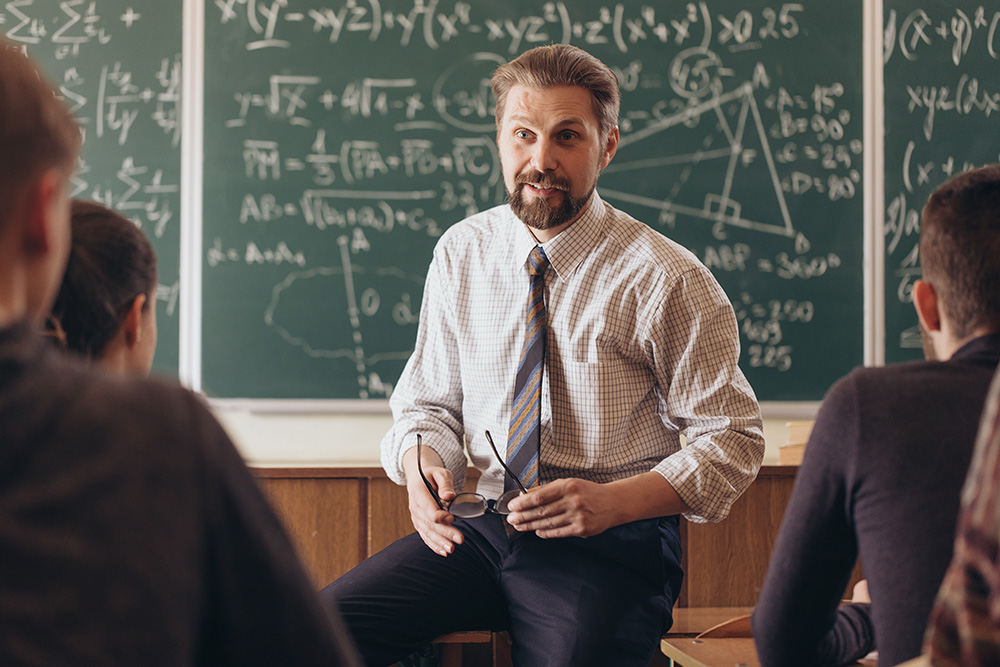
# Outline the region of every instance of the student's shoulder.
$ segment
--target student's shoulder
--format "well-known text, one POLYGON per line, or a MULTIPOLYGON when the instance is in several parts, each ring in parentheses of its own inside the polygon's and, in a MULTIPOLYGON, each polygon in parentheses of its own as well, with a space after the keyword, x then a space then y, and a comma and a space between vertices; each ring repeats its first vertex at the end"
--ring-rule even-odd
POLYGON ((833 386, 842 384, 852 386, 859 392, 875 395, 892 390, 896 394, 929 393, 948 393, 965 390, 979 392, 987 385, 992 377, 995 366, 971 363, 961 359, 955 359, 947 361, 937 361, 919 360, 895 363, 877 367, 857 367, 833 386))
POLYGON ((990 368, 958 363, 931 361, 911 361, 876 367, 858 367, 833 383, 823 398, 818 421, 826 423, 866 423, 869 429, 877 423, 891 430, 918 419, 923 423, 932 423, 938 420, 957 418, 980 405, 986 394, 992 375, 990 368))
POLYGON ((828 409, 832 406, 853 406, 871 396, 882 397, 880 402, 883 406, 886 401, 893 400, 898 394, 897 388, 905 387, 913 382, 914 375, 923 375, 926 371, 926 362, 914 362, 883 366, 858 366, 832 383, 823 398, 823 406, 828 409))

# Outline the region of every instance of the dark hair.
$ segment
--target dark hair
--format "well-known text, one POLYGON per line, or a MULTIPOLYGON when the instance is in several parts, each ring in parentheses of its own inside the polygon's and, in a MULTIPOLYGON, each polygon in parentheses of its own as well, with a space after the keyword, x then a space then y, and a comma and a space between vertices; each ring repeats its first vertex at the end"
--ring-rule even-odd
POLYGON ((74 169, 81 138, 79 129, 67 109, 56 97, 53 89, 24 55, 0 39, 0 228, 4 225, 13 211, 17 210, 24 187, 49 169, 62 169, 68 178, 74 169))
POLYGON ((1000 333, 1000 165, 994 164, 959 174, 942 185, 931 195, 923 210, 920 247, 921 265, 924 280, 932 285, 939 294, 941 306, 954 327, 956 336, 966 337, 979 327, 1000 333))
MULTIPOLYGON (((118 213, 93 202, 73 200, 71 210, 72 241, 68 263, 49 323, 50 334, 61 340, 69 350, 91 357, 100 356, 119 330, 129 309, 137 296, 152 294, 157 282, 156 257, 150 242, 135 224, 118 213)), ((155 307, 154 303, 147 302, 143 308, 155 307)))
POLYGON ((503 114, 507 95, 512 87, 519 84, 528 87, 544 89, 559 86, 579 86, 589 91, 593 99, 593 108, 598 121, 602 137, 606 137, 617 125, 620 106, 620 93, 618 78, 611 69, 597 58, 579 48, 564 44, 556 44, 532 49, 522 54, 516 59, 497 68, 493 74, 490 83, 496 98, 496 119, 498 130, 503 114))

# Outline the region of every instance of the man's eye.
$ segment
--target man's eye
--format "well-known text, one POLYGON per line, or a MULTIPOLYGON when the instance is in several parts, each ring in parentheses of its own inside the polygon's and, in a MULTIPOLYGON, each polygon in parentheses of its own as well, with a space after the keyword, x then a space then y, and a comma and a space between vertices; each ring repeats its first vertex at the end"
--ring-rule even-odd
POLYGON ((519 130, 515 132, 515 136, 520 139, 525 139, 529 138, 529 134, 527 131, 523 130, 519 130))

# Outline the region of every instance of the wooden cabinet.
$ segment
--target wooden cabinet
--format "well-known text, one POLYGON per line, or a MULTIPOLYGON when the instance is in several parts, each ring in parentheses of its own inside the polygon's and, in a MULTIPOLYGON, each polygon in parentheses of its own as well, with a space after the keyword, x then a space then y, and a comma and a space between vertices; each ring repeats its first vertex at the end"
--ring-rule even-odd
POLYGON ((697 524, 682 520, 681 525, 685 577, 678 603, 686 607, 710 607, 753 606, 757 600, 784 511, 790 496, 797 466, 764 466, 751 486, 733 505, 728 518, 718 523, 697 524))
MULTIPOLYGON (((412 531, 405 489, 390 481, 381 468, 330 468, 257 468, 253 472, 284 523, 303 560, 318 587, 324 586, 370 555, 376 553, 396 539, 412 531)), ((746 493, 733 506, 729 518, 719 523, 706 524, 680 523, 686 578, 677 604, 687 607, 719 607, 752 606, 757 600, 784 510, 791 494, 796 466, 764 466, 746 493)), ((851 584, 860 576, 857 570, 851 584)), ((472 480, 478 474, 470 470, 472 480)))
POLYGON ((282 520, 306 567, 318 587, 324 586, 399 537, 413 531, 409 516, 405 489, 391 482, 380 468, 259 468, 252 470, 266 495, 282 520))

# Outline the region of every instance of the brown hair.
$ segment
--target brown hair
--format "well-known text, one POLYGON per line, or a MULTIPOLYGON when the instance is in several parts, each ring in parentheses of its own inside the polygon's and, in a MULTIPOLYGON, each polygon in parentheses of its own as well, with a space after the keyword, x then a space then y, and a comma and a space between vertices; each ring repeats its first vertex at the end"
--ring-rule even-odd
MULTIPOLYGON (((99 357, 120 329, 135 298, 140 295, 151 295, 157 283, 156 257, 150 242, 134 223, 116 212, 93 202, 73 200, 71 210, 72 241, 68 264, 48 325, 51 335, 61 340, 69 350, 91 357, 99 357)), ((155 307, 155 303, 147 301, 144 308, 155 307)))
POLYGON ((556 44, 532 49, 522 54, 514 60, 497 68, 493 74, 490 83, 496 98, 496 119, 498 130, 503 115, 507 95, 514 84, 543 89, 559 86, 579 86, 589 91, 593 99, 593 108, 598 121, 602 137, 606 137, 617 126, 620 107, 620 93, 618 79, 614 72, 600 60, 579 48, 564 44, 556 44))
POLYGON ((56 98, 54 90, 25 56, 6 42, 0 40, 0 226, 4 225, 11 214, 18 208, 24 187, 49 169, 57 168, 63 170, 68 178, 74 169, 82 135, 65 106, 56 98))
POLYGON ((966 337, 979 327, 1000 333, 1000 165, 995 164, 961 173, 940 186, 930 197, 923 210, 920 247, 921 264, 924 280, 931 284, 938 293, 943 310, 955 328, 957 337, 966 337))

